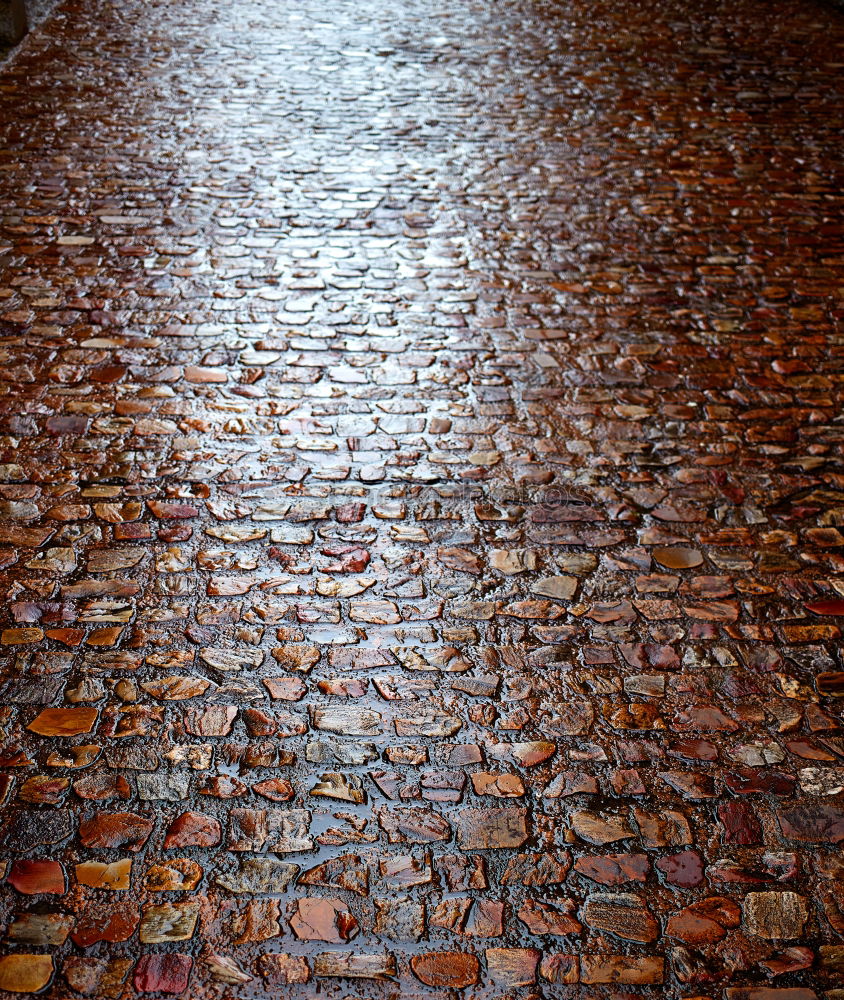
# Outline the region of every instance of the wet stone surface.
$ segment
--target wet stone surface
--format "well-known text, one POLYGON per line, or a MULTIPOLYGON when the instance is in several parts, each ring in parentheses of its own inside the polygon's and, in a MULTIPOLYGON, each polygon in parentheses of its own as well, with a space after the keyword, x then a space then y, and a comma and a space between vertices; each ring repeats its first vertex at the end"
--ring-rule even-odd
POLYGON ((844 473, 842 458, 840 98, 844 17, 814 0, 730 4, 403 0, 399 3, 91 0, 61 5, 0 71, 0 360, 0 997, 254 999, 283 996, 368 1000, 667 997, 718 1000, 841 1000, 844 965, 844 661, 844 473))

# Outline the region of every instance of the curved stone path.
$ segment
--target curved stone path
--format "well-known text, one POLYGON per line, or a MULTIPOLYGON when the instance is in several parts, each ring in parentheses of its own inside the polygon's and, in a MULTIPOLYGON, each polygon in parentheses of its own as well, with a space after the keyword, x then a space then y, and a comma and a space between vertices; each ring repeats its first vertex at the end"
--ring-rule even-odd
POLYGON ((0 998, 304 998, 841 1000, 844 995, 844 664, 842 268, 842 101, 844 14, 815 0, 558 0, 296 0, 67 0, 0 71, 0 684, 0 852, 0 998))

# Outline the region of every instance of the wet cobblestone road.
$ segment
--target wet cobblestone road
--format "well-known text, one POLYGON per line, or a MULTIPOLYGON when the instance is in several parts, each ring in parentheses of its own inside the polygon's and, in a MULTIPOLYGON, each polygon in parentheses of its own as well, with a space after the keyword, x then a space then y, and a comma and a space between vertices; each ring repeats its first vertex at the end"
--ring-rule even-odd
POLYGON ((844 663, 844 534, 841 133, 844 14, 807 2, 615 2, 250 0, 66 2, 0 72, 0 582, 2 589, 0 996, 107 997, 549 998, 706 997, 728 1000, 841 1000, 844 995, 844 663))

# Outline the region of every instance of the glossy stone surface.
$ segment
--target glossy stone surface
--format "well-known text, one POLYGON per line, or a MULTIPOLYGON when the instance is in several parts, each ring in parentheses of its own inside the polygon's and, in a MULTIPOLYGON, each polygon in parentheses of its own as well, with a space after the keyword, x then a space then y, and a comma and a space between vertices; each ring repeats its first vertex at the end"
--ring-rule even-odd
POLYGON ((840 1000, 844 950, 844 557, 841 94, 844 15, 822 0, 617 1, 249 0, 67 0, 0 69, 0 978, 2 998, 29 993, 57 1000, 183 996, 195 1000, 457 1000, 840 1000))

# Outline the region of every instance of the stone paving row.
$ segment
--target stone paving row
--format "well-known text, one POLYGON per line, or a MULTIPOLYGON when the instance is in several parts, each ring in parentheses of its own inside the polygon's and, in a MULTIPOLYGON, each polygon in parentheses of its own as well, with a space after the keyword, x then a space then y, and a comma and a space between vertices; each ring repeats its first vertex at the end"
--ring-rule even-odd
POLYGON ((705 998, 731 1000, 844 999, 844 754, 841 622, 844 615, 841 118, 844 15, 816 2, 556 2, 270 0, 66 1, 0 72, 0 586, 1 996, 253 998, 705 998))

